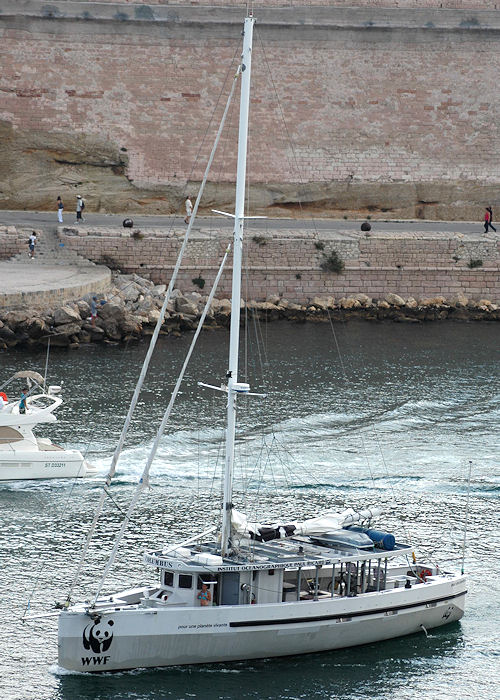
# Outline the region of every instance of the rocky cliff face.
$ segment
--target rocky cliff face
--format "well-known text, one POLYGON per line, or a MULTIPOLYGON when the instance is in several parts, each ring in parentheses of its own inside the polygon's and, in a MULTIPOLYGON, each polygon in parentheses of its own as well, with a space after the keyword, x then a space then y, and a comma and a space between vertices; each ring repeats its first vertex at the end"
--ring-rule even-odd
MULTIPOLYGON (((79 134, 15 128, 9 121, 0 121, 0 142, 2 146, 2 156, 0 160, 0 207, 7 209, 54 209, 57 195, 68 198, 70 193, 78 194, 82 190, 92 201, 97 211, 112 205, 115 200, 123 202, 134 195, 134 188, 126 179, 127 154, 103 138, 79 134)), ((66 208, 72 207, 74 202, 66 201, 66 208)))
MULTIPOLYGON (((0 120, 0 209, 54 210, 57 196, 61 194, 67 211, 74 207, 77 193, 84 195, 88 210, 102 212, 174 213, 181 210, 186 188, 196 194, 200 183, 138 187, 128 176, 128 156, 126 150, 100 136, 14 128, 10 122, 0 120)), ((250 200, 253 212, 275 216, 309 217, 314 216, 338 217, 370 214, 374 218, 471 219, 478 219, 478 202, 496 202, 497 186, 474 182, 355 183, 334 181, 326 183, 310 182, 303 184, 279 183, 253 183, 250 188, 250 200)), ((233 183, 220 184, 208 182, 203 199, 201 212, 209 212, 211 208, 232 207, 234 195, 233 183)))

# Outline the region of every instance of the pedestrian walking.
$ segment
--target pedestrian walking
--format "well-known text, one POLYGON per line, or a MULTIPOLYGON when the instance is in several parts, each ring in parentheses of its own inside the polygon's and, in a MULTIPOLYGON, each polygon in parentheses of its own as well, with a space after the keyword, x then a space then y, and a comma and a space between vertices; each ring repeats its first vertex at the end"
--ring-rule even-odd
POLYGON ((494 231, 496 232, 496 228, 492 225, 493 214, 492 209, 491 207, 486 207, 485 211, 484 222, 485 233, 489 232, 488 231, 488 227, 489 227, 494 231))
POLYGON ((84 220, 82 216, 82 213, 85 207, 85 203, 81 195, 77 195, 76 210, 76 219, 75 223, 83 222, 84 220))
POLYGON ((63 215, 64 205, 62 200, 60 196, 58 196, 57 199, 57 207, 58 221, 59 223, 63 223, 63 215))
POLYGON ((37 239, 35 231, 33 231, 29 238, 29 256, 32 260, 35 256, 35 246, 37 242, 37 239))
POLYGON ((185 216, 184 223, 189 224, 192 213, 193 207, 191 200, 189 196, 188 195, 185 201, 186 217, 185 216))

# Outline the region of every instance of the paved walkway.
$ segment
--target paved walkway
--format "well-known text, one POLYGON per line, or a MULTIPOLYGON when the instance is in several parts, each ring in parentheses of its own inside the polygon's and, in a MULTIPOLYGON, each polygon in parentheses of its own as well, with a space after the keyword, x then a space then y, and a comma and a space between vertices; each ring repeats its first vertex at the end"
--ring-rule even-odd
MULTIPOLYGON (((484 231, 482 221, 470 222, 458 221, 454 222, 436 221, 408 220, 401 221, 372 219, 370 222, 374 231, 382 233, 401 232, 458 233, 476 236, 484 231)), ((333 219, 298 219, 268 218, 250 220, 249 225, 253 229, 266 230, 270 231, 288 229, 326 231, 359 232, 361 222, 366 219, 355 220, 333 219)), ((149 215, 92 213, 85 210, 85 224, 92 226, 106 226, 122 228, 123 218, 132 218, 136 227, 162 227, 169 230, 172 226, 184 227, 182 217, 149 215)), ((55 212, 12 211, 0 210, 0 225, 12 225, 45 229, 57 226, 57 216, 55 212)), ((231 228, 233 221, 221 216, 213 217, 198 217, 197 221, 201 228, 215 224, 218 228, 231 228)), ((74 226, 74 216, 72 212, 66 212, 64 225, 74 226)))
POLYGON ((103 266, 80 267, 72 265, 60 265, 37 264, 36 258, 25 262, 9 261, 0 261, 0 306, 7 307, 22 305, 29 305, 33 307, 48 306, 53 303, 62 303, 66 300, 78 298, 92 292, 103 291, 109 287, 111 276, 110 270, 103 266))

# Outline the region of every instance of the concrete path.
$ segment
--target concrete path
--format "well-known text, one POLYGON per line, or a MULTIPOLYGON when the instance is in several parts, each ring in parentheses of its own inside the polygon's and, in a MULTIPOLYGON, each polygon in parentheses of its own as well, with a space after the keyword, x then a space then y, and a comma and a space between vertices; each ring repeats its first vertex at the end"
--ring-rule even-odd
POLYGON ((110 270, 103 266, 80 267, 72 265, 60 265, 37 264, 36 258, 32 260, 28 258, 26 262, 8 261, 0 261, 0 307, 11 307, 21 305, 28 305, 34 307, 44 307, 54 303, 61 304, 70 299, 76 299, 92 292, 104 291, 109 287, 111 276, 110 270))
MULTIPOLYGON (((373 230, 382 233, 401 232, 458 233, 476 236, 484 231, 482 222, 455 222, 410 220, 399 221, 384 220, 370 220, 373 230)), ((289 229, 326 231, 359 232, 361 222, 366 219, 355 220, 333 219, 296 219, 268 218, 251 220, 249 224, 253 230, 257 229, 266 231, 289 229)), ((85 224, 97 226, 116 226, 122 228, 123 218, 132 218, 135 227, 163 227, 169 230, 173 225, 181 227, 185 226, 182 217, 126 214, 109 214, 93 213, 85 210, 85 224)), ((55 212, 11 211, 2 210, 0 214, 0 225, 8 225, 25 226, 44 229, 48 226, 57 226, 57 216, 55 212)), ((213 222, 219 228, 232 228, 232 220, 219 216, 215 217, 197 217, 201 227, 208 226, 213 222)), ((64 225, 74 226, 74 212, 66 212, 64 225)))

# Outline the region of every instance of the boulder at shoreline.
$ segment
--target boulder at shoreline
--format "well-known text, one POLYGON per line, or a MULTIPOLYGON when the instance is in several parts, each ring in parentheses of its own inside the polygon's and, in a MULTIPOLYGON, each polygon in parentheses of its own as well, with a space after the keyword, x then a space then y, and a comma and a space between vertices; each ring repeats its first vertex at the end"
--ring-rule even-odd
MULTIPOLYGON (((0 350, 7 350, 16 346, 37 347, 51 345, 73 349, 88 343, 122 343, 150 336, 159 318, 166 290, 165 285, 158 285, 135 274, 114 274, 111 290, 105 293, 89 294, 74 302, 65 302, 51 311, 28 308, 5 309, 0 311, 0 350), (97 298, 98 312, 94 325, 90 316, 90 306, 93 295, 97 298)), ((441 296, 423 299, 407 298, 390 292, 378 300, 360 293, 337 299, 331 296, 315 297, 307 304, 298 304, 275 295, 264 301, 242 301, 242 307, 246 307, 246 317, 268 322, 284 319, 293 322, 342 322, 356 319, 374 321, 390 321, 402 323, 419 323, 448 320, 459 321, 500 321, 500 306, 484 298, 473 300, 460 294, 448 300, 441 296)), ((175 288, 167 306, 160 333, 164 335, 177 334, 195 329, 208 297, 196 292, 183 293, 175 288)), ((231 314, 231 301, 225 298, 214 299, 205 321, 205 326, 211 328, 228 328, 231 314)))

